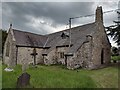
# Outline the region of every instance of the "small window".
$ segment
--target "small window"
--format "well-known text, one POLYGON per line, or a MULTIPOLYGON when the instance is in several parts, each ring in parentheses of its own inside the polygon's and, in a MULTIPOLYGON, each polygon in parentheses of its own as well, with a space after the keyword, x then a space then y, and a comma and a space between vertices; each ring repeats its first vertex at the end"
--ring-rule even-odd
POLYGON ((6 56, 10 57, 9 56, 10 48, 10 43, 8 42, 6 46, 6 56))
POLYGON ((60 58, 64 58, 64 52, 58 52, 58 57, 60 58))
POLYGON ((67 39, 65 38, 69 37, 69 33, 65 32, 64 31, 61 35, 62 39, 67 39))

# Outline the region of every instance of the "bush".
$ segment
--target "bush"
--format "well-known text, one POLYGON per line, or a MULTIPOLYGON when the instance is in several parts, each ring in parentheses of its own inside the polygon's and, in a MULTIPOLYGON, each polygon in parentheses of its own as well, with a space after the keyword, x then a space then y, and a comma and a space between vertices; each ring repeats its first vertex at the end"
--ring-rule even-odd
POLYGON ((111 59, 114 60, 120 60, 120 56, 111 56, 111 59))

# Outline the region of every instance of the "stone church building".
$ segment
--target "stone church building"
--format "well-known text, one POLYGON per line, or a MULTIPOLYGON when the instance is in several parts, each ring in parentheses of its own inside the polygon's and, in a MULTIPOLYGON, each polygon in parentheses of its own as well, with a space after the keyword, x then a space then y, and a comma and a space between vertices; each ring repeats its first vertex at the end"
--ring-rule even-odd
POLYGON ((10 25, 10 26, 4 48, 3 63, 7 64, 9 66, 14 66, 18 64, 35 64, 33 65, 40 64, 50 65, 53 64, 64 64, 69 69, 74 69, 82 67, 82 68, 93 69, 97 68, 104 64, 106 65, 107 64, 110 62, 110 51, 111 45, 106 34, 105 29, 103 23, 103 16, 102 7, 100 6, 101 7, 97 7, 96 11, 95 22, 84 25, 71 28, 71 30, 68 29, 60 31, 55 33, 44 35, 40 35, 28 32, 17 30, 12 28, 12 25, 10 25))

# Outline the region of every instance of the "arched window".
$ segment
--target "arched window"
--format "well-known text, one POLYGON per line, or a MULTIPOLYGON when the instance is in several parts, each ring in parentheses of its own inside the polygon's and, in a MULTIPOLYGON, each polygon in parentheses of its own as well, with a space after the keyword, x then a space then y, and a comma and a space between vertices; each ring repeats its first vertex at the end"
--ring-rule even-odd
POLYGON ((10 57, 9 56, 10 48, 10 43, 8 42, 6 46, 6 56, 10 57))

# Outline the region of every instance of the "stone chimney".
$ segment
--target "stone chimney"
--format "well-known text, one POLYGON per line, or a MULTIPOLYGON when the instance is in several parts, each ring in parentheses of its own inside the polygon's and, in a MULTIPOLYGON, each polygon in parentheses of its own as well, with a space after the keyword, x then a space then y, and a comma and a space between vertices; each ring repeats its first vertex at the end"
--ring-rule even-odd
POLYGON ((95 22, 103 22, 103 15, 102 6, 98 6, 100 7, 97 7, 96 12, 96 17, 95 22))

